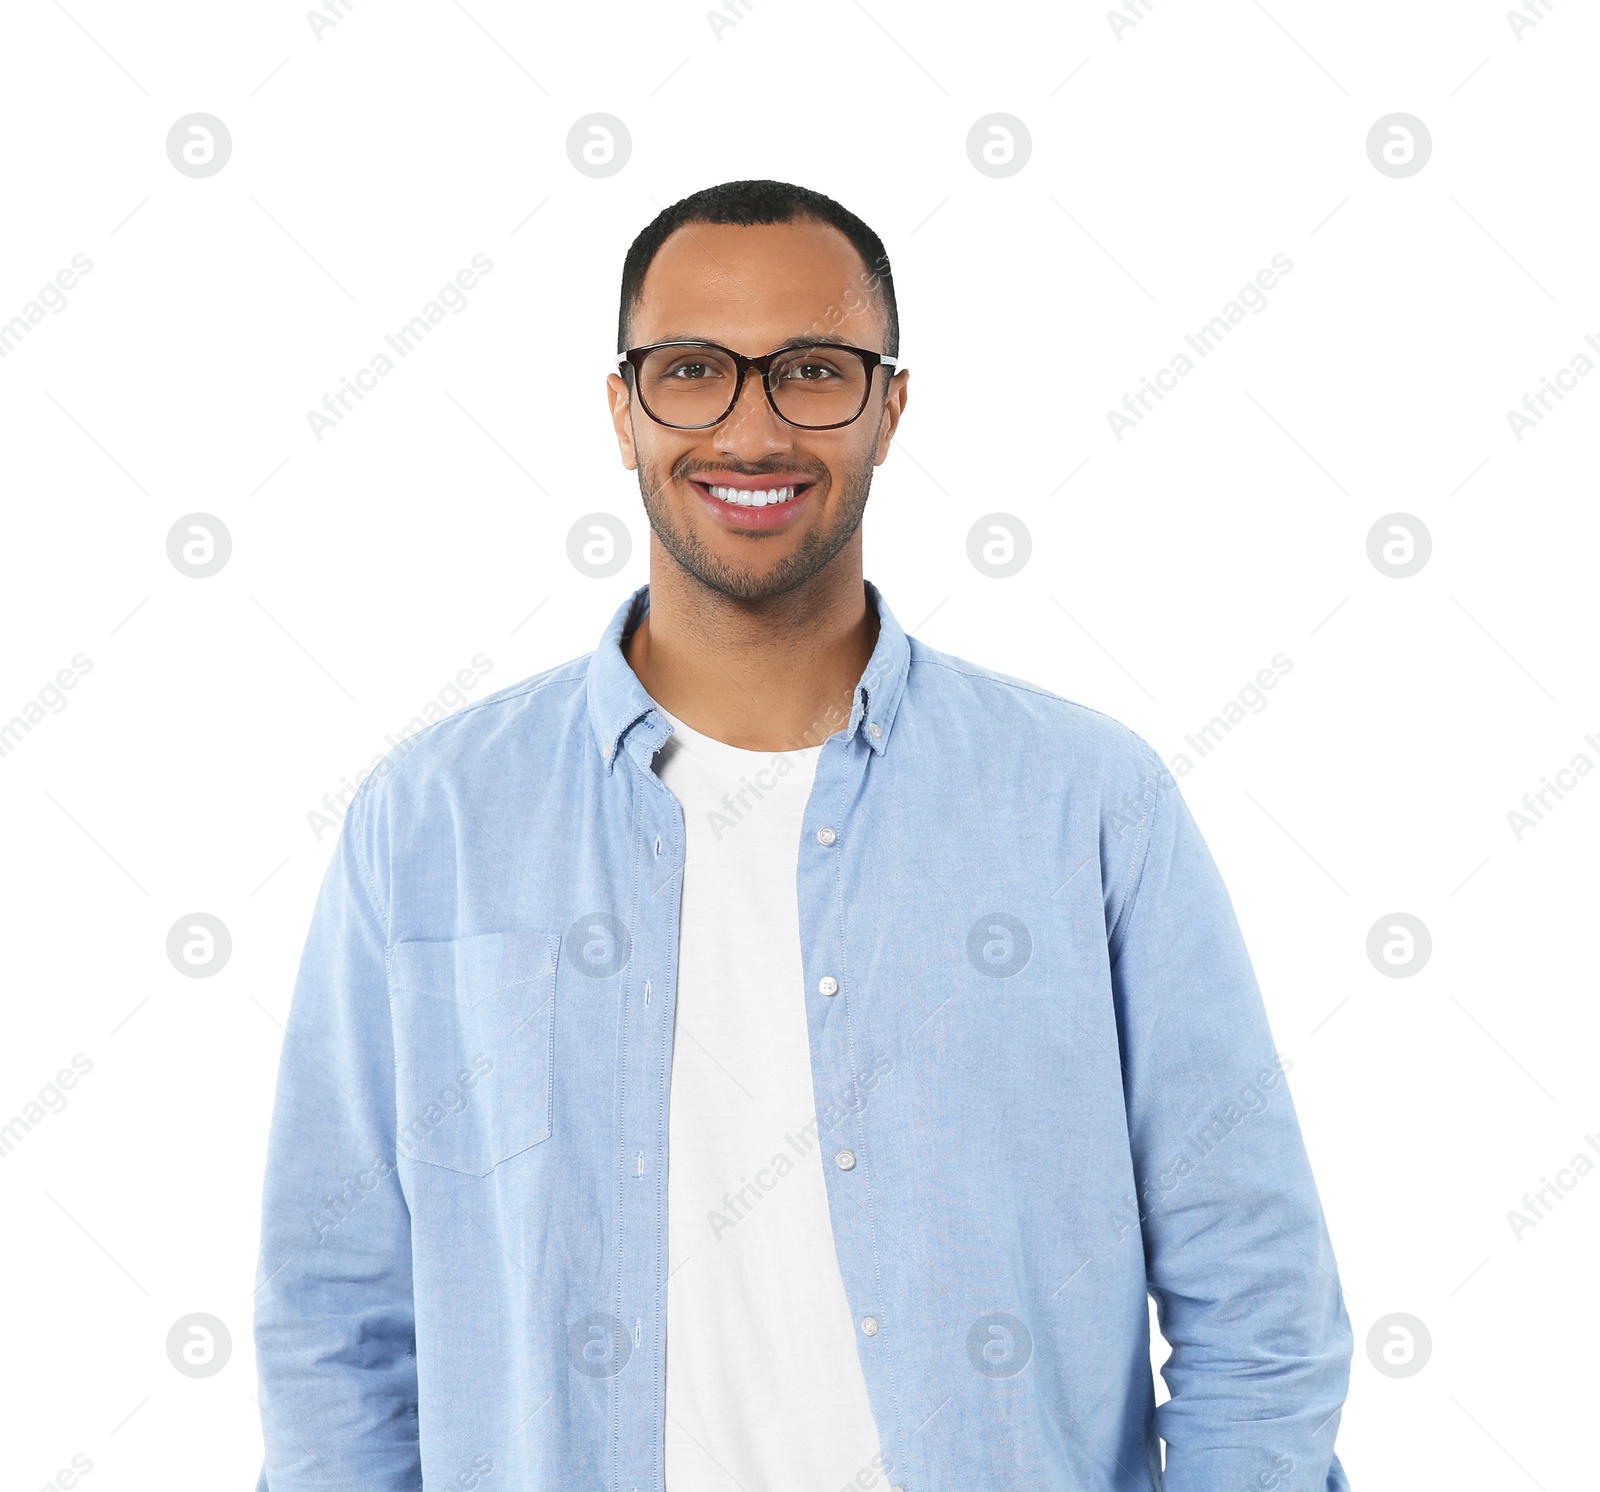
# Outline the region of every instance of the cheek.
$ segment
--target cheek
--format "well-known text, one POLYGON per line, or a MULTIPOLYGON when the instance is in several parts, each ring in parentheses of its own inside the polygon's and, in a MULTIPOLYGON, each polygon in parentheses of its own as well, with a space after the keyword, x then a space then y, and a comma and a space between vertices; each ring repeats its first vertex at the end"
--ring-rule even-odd
POLYGON ((872 428, 863 430, 849 444, 848 449, 829 454, 825 459, 829 469, 830 501, 837 507, 841 498, 854 498, 856 502, 863 502, 875 468, 879 461, 877 431, 875 422, 872 428))
POLYGON ((633 442, 634 466, 652 491, 673 485, 674 467, 684 453, 682 445, 653 426, 647 428, 636 424, 633 442))

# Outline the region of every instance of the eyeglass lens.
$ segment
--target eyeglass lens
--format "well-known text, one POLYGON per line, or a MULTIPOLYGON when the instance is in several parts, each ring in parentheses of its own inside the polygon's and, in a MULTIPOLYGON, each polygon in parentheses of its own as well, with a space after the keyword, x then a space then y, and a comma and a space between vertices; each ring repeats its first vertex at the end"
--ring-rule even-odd
MULTIPOLYGON (((688 427, 715 424, 731 409, 738 370, 731 358, 717 348, 680 346, 654 349, 641 360, 638 377, 643 401, 653 416, 664 423, 688 427)), ((795 348, 773 359, 768 380, 774 403, 783 418, 799 426, 820 427, 852 420, 864 405, 869 375, 861 359, 851 352, 822 346, 795 348)))

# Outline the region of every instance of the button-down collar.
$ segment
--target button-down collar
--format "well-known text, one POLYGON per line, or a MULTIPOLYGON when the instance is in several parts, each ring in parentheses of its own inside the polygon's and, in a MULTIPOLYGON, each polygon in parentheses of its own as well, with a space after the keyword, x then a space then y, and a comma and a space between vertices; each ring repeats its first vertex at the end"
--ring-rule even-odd
MULTIPOLYGON (((646 767, 671 730, 622 653, 622 640, 649 610, 649 586, 638 587, 616 610, 590 663, 588 675, 588 707, 599 753, 609 772, 624 745, 646 767)), ((876 607, 879 623, 878 639, 853 692, 851 713, 842 734, 853 741, 859 728, 863 740, 880 756, 887 750, 897 707, 905 685, 910 659, 910 642, 877 587, 864 580, 868 602, 876 607)))

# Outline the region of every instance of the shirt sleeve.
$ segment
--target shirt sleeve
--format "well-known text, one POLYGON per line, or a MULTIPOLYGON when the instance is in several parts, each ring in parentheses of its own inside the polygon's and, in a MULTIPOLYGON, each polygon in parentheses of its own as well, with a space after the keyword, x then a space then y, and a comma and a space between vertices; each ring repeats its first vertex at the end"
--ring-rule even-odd
POLYGON ((371 871, 366 819, 371 794, 361 790, 349 810, 319 892, 285 1028, 268 1149, 254 1322, 266 1456, 257 1492, 312 1492, 360 1487, 365 1492, 420 1492, 410 1214, 395 1169, 395 1075, 386 965, 387 930, 371 871))
POLYGON ((1157 1409, 1157 1430, 1166 1444, 1165 1492, 1270 1492, 1277 1487, 1348 1492, 1349 1484, 1332 1446, 1348 1384, 1353 1341, 1330 1242, 1285 1077, 1293 1062, 1276 1053, 1253 969, 1224 883, 1172 775, 1147 746, 1145 804, 1129 865, 1128 891, 1108 935, 1136 1189, 1126 1213, 1127 1246, 1142 1235, 1148 1285, 1170 1353, 1162 1371, 1171 1398, 1157 1409))

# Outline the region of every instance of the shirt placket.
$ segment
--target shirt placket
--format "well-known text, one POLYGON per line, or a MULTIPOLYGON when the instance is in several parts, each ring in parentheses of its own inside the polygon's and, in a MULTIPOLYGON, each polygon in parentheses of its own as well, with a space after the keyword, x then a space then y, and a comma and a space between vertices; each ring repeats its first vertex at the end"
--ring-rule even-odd
MULTIPOLYGON (((844 909, 849 891, 848 859, 857 853, 845 804, 854 804, 857 824, 861 810, 856 780, 868 770, 873 752, 854 730, 865 699, 859 691, 850 724, 842 734, 823 743, 800 835, 798 894, 807 1022, 823 1173, 841 1278, 853 1321, 857 1351, 894 1492, 905 1492, 900 1473, 901 1441, 892 1354, 902 1322, 884 1292, 875 1240, 873 1191, 874 1157, 863 1126, 858 1071, 871 1054, 860 1051, 856 1008, 871 994, 858 984, 843 941, 844 909)), ((863 728, 876 739, 881 730, 874 720, 863 728)))
POLYGON ((614 1486, 618 1492, 660 1492, 662 1484, 668 1254, 667 1205, 668 1100, 676 994, 681 893, 686 843, 681 807, 652 771, 651 758, 668 732, 662 723, 649 719, 624 736, 623 747, 631 761, 618 763, 613 782, 630 816, 627 924, 634 940, 624 977, 618 1085, 621 1118, 616 1181, 618 1204, 615 1305, 632 1350, 613 1380, 614 1486))

